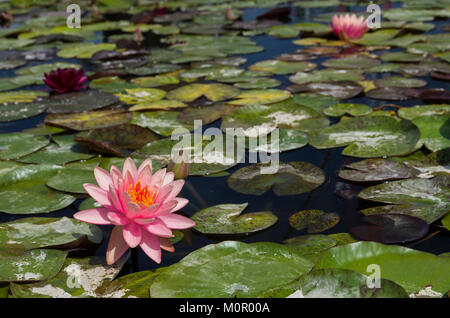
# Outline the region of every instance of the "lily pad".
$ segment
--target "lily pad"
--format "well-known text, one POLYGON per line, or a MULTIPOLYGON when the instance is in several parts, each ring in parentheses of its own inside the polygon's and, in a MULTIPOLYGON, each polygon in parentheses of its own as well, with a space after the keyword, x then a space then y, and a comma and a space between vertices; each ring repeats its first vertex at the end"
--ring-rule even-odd
POLYGON ((0 193, 0 211, 12 214, 31 214, 44 213, 59 210, 69 205, 75 201, 75 198, 69 195, 57 192, 50 189, 45 185, 48 179, 54 176, 60 168, 58 165, 29 165, 18 167, 1 176, 0 181, 1 190, 0 193))
POLYGON ((77 43, 77 44, 63 48, 56 54, 60 57, 65 58, 74 58, 76 57, 82 59, 88 59, 92 57, 96 52, 104 50, 116 50, 116 44, 106 43, 101 43, 97 44, 91 43, 77 43))
POLYGON ((170 266, 158 276, 150 287, 150 294, 151 298, 170 297, 180 298, 185 297, 191 298, 204 297, 237 297, 241 298, 255 297, 267 289, 290 282, 311 270, 313 263, 292 252, 288 247, 272 243, 257 243, 249 244, 233 241, 226 241, 219 244, 206 246, 190 254, 178 263, 170 266), (269 270, 271 275, 266 275, 269 270))
POLYGON ((304 210, 294 214, 289 218, 289 222, 291 226, 297 230, 303 230, 307 227, 308 233, 315 233, 322 232, 329 229, 333 227, 338 223, 340 219, 338 214, 334 213, 327 213, 321 210, 304 210))
POLYGON ((272 172, 273 169, 267 164, 256 164, 242 168, 234 172, 227 180, 228 185, 234 190, 241 193, 255 195, 260 195, 272 188, 274 192, 277 196, 292 195, 299 194, 311 191, 320 186, 325 180, 325 175, 319 168, 312 164, 305 162, 299 162, 281 163, 280 161, 278 171, 272 172))
POLYGON ((234 97, 238 98, 229 102, 229 104, 236 105, 241 106, 239 105, 265 104, 269 104, 278 102, 283 101, 291 97, 291 93, 285 90, 275 89, 267 89, 265 90, 248 90, 240 93, 240 94, 234 97))
POLYGON ((368 159, 346 165, 343 169, 338 172, 339 176, 344 179, 357 182, 373 182, 391 180, 395 180, 412 178, 418 175, 420 171, 412 167, 410 167, 402 163, 387 159, 368 159))
POLYGON ((285 74, 289 74, 299 72, 306 72, 314 69, 317 65, 313 63, 307 62, 287 62, 276 60, 270 60, 266 61, 262 61, 250 66, 249 69, 252 70, 263 71, 268 72, 279 75, 285 74))
POLYGON ((425 55, 421 54, 415 54, 403 52, 387 52, 389 53, 385 53, 380 56, 380 59, 385 62, 418 62, 422 61, 425 57, 425 55))
POLYGON ((268 135, 267 139, 254 138, 256 140, 250 141, 252 138, 249 138, 247 147, 250 152, 264 152, 269 153, 282 152, 300 148, 308 144, 308 136, 306 133, 293 129, 279 129, 278 132, 274 132, 268 135))
POLYGON ((423 80, 414 78, 409 78, 396 76, 392 76, 392 77, 381 79, 374 81, 376 87, 395 87, 414 88, 418 88, 423 87, 427 85, 427 82, 423 80))
POLYGON ((334 59, 330 59, 322 63, 323 66, 332 68, 341 69, 365 69, 373 67, 382 63, 378 60, 361 55, 350 55, 347 57, 338 58, 334 59))
POLYGON ((364 104, 336 104, 328 107, 323 110, 324 114, 328 116, 338 117, 342 116, 346 114, 353 116, 363 116, 371 113, 373 109, 369 106, 364 104))
POLYGON ((18 103, 20 104, 13 103, 9 103, 0 105, 0 122, 7 122, 12 121, 19 120, 31 117, 36 116, 42 113, 46 110, 46 104, 38 102, 33 103, 18 103))
POLYGON ((398 110, 399 117, 410 120, 420 117, 424 116, 441 115, 450 115, 450 105, 442 104, 438 105, 418 105, 410 107, 405 107, 398 110))
POLYGON ((182 111, 178 116, 178 120, 186 124, 190 124, 194 122, 194 120, 201 120, 203 125, 207 125, 217 120, 222 117, 234 110, 234 107, 225 103, 217 103, 210 106, 196 108, 190 107, 182 111))
POLYGON ((288 284, 268 290, 258 297, 265 298, 283 297, 292 298, 407 298, 408 295, 403 288, 390 280, 384 279, 379 280, 380 288, 369 288, 367 284, 369 277, 354 271, 334 268, 335 269, 319 269, 301 277, 300 279, 288 284))
POLYGON ((423 220, 409 215, 399 214, 380 214, 378 215, 372 215, 366 216, 363 220, 364 224, 355 226, 350 229, 351 234, 355 237, 363 240, 380 242, 385 244, 400 243, 404 243, 422 238, 428 233, 428 224, 423 220))
POLYGON ((0 159, 5 160, 13 159, 17 159, 27 155, 36 151, 48 145, 50 140, 42 136, 36 136, 31 134, 23 133, 10 133, 6 134, 0 134, 0 159))
POLYGON ((382 116, 371 116, 367 117, 356 117, 345 120, 311 135, 310 138, 310 144, 319 149, 347 146, 343 151, 343 154, 356 157, 369 158, 387 156, 392 156, 406 154, 413 150, 419 140, 420 134, 419 130, 411 122, 394 118, 382 116))
POLYGON ((215 102, 232 98, 239 94, 239 89, 235 87, 229 85, 223 84, 191 84, 176 89, 171 91, 167 94, 167 98, 176 100, 184 102, 191 102, 203 96, 210 100, 215 102))
POLYGON ((358 70, 345 69, 323 69, 321 70, 316 70, 310 73, 298 72, 290 77, 289 78, 290 81, 296 84, 302 85, 302 84, 322 82, 348 81, 352 81, 356 82, 364 80, 363 72, 358 70))
POLYGON ((320 253, 330 248, 335 246, 337 243, 336 239, 326 235, 316 234, 311 235, 303 235, 288 239, 282 242, 287 246, 294 250, 298 255, 306 256, 320 253))
POLYGON ((149 130, 135 125, 127 124, 123 125, 115 126, 114 129, 107 128, 103 128, 86 131, 77 134, 75 140, 80 143, 85 145, 90 148, 99 152, 121 157, 128 155, 127 149, 130 150, 135 150, 159 138, 149 130))
POLYGON ((43 101, 47 104, 47 111, 50 113, 65 113, 87 111, 101 108, 109 106, 115 104, 120 100, 112 94, 106 92, 102 92, 94 90, 87 90, 85 91, 55 95, 43 101))
MULTIPOLYGON (((125 256, 112 266, 107 265, 104 257, 93 256, 77 259, 67 258, 60 272, 54 277, 46 281, 30 284, 23 285, 15 284, 11 286, 11 292, 15 297, 28 298, 70 298, 75 297, 79 298, 98 297, 96 290, 103 284, 112 280, 120 271, 126 259, 125 256)), ((114 297, 113 293, 109 297, 114 297)), ((102 297, 108 297, 105 295, 102 297)))
POLYGON ((133 114, 122 110, 119 109, 115 110, 102 110, 80 113, 58 114, 49 114, 45 119, 45 124, 53 125, 79 131, 109 127, 127 123, 131 121, 133 114))
POLYGON ((193 124, 185 124, 178 120, 180 112, 172 111, 150 111, 146 112, 137 112, 133 113, 133 117, 131 123, 140 127, 147 128, 160 135, 165 136, 170 136, 177 128, 179 129, 183 128, 190 131, 194 129, 193 124))
POLYGON ((128 104, 132 104, 132 105, 136 104, 140 105, 160 100, 165 97, 166 93, 164 90, 153 88, 135 88, 131 89, 125 89, 125 93, 114 94, 122 101, 128 104))
POLYGON ((45 280, 55 276, 60 271, 68 252, 48 249, 33 249, 35 250, 26 251, 22 253, 4 255, 4 252, 0 251, 0 282, 29 282, 45 280))
POLYGON ((243 204, 222 204, 207 208, 195 213, 192 217, 196 224, 195 229, 204 234, 233 235, 238 235, 247 234, 263 230, 271 226, 277 222, 278 218, 269 211, 248 213, 242 215, 243 210, 248 206, 248 202, 243 204))
POLYGON ((103 237, 101 229, 94 225, 88 224, 74 219, 70 219, 66 217, 56 218, 32 217, 34 218, 25 218, 10 222, 0 224, 0 252, 5 251, 16 252, 20 250, 24 251, 33 249, 44 248, 71 248, 81 245, 87 239, 90 243, 98 244, 102 241, 103 237))
POLYGON ((424 116, 413 119, 412 122, 419 128, 421 135, 420 139, 430 151, 438 151, 450 147, 450 114, 446 115, 442 115, 424 116))
POLYGON ((358 243, 349 244, 332 248, 325 252, 323 256, 316 265, 316 269, 329 268, 339 268, 353 270, 363 274, 367 274, 367 269, 370 264, 376 264, 380 266, 380 274, 382 278, 391 280, 403 287, 409 293, 417 292, 430 285, 433 290, 440 293, 447 292, 450 281, 450 276, 446 270, 450 265, 450 259, 419 251, 400 246, 391 246, 373 242, 356 242, 358 243))

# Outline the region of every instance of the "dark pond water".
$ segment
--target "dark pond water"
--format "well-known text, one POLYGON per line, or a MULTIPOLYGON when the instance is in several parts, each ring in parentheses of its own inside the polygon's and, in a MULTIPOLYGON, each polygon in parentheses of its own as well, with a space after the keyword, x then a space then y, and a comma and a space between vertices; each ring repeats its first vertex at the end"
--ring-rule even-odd
MULTIPOLYGON (((362 215, 359 210, 374 204, 360 201, 355 197, 363 187, 357 184, 346 183, 337 176, 337 171, 344 165, 357 160, 341 155, 342 149, 318 150, 309 145, 300 149, 280 154, 280 160, 284 162, 295 161, 306 161, 314 164, 323 169, 327 177, 326 182, 319 188, 311 192, 298 195, 277 197, 271 190, 260 196, 243 195, 232 190, 226 184, 227 177, 189 177, 180 195, 189 199, 190 203, 183 211, 189 216, 203 208, 224 203, 249 203, 246 212, 271 210, 279 219, 278 223, 270 228, 250 236, 230 239, 239 239, 245 242, 269 241, 280 242, 288 238, 306 234, 306 230, 296 231, 289 226, 288 217, 294 213, 306 209, 319 209, 329 212, 338 212, 341 220, 335 227, 320 234, 348 232, 350 228, 359 223, 362 215), (353 193, 353 198, 341 198, 336 192, 342 186, 353 193)), ((217 237, 208 237, 192 231, 186 231, 184 240, 175 245, 175 253, 163 252, 163 259, 160 265, 153 262, 140 250, 129 260, 129 265, 123 269, 122 274, 172 265, 191 252, 208 244, 214 243, 229 238, 217 237)), ((293 39, 280 39, 265 35, 250 38, 266 49, 260 53, 244 55, 248 62, 240 67, 245 68, 259 61, 271 59, 280 54, 293 52, 301 47, 292 43, 293 39)), ((444 231, 425 240, 406 244, 406 246, 436 254, 450 252, 450 236, 444 231)), ((336 7, 313 9, 302 9, 293 7, 290 18, 292 23, 312 21, 313 15, 330 12, 336 12, 340 9, 336 7)), ((0 123, 0 132, 13 132, 36 126, 44 120, 45 114, 29 119, 7 123, 0 123)), ((58 217, 71 216, 78 211, 78 206, 82 200, 80 199, 68 208, 60 211, 36 216, 58 217)), ((364 98, 349 99, 348 103, 362 103, 375 107, 391 102, 364 98)), ((269 9, 249 9, 244 11, 243 20, 252 20, 269 9)), ((425 88, 449 88, 447 83, 427 78, 428 84, 425 88)), ((402 106, 409 106, 423 104, 418 98, 402 102, 394 102, 402 106)), ((381 74, 366 74, 367 81, 391 76, 390 72, 381 74)), ((10 221, 21 217, 0 213, 0 222, 10 221)), ((105 255, 108 238, 106 236, 103 244, 97 251, 97 255, 105 255)), ((288 76, 277 76, 283 83, 282 88, 292 84, 287 80, 288 76)), ((434 21, 436 28, 431 32, 439 32, 441 27, 446 21, 434 21)), ((366 7, 350 7, 349 10, 353 12, 363 11, 366 7)), ((12 71, 0 71, 0 77, 12 75, 12 71)), ((227 172, 233 172, 247 164, 240 164, 227 172)), ((203 128, 220 127, 220 121, 203 128)), ((436 232, 437 228, 431 226, 429 234, 436 232)), ((108 227, 103 227, 105 234, 109 236, 108 227)), ((319 66, 323 59, 314 60, 319 66)), ((34 85, 33 89, 43 89, 34 85)), ((80 63, 79 59, 71 61, 80 63)), ((40 63, 29 63, 28 66, 40 63)), ((89 65, 84 66, 89 71, 89 65)))

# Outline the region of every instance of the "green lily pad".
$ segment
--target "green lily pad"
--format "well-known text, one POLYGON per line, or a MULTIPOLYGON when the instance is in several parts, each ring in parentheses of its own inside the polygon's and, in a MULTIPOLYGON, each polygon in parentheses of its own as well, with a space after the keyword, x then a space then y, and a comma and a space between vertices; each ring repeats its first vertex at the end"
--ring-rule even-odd
POLYGON ((15 159, 21 158, 42 148, 49 144, 49 140, 42 136, 36 136, 31 134, 23 133, 10 133, 6 134, 0 134, 0 159, 4 160, 15 159))
POLYGON ((8 103, 28 103, 32 102, 39 97, 44 97, 48 95, 48 93, 39 91, 27 90, 21 90, 23 91, 1 92, 0 93, 0 102, 1 104, 8 103))
POLYGON ((173 75, 161 74, 163 75, 159 75, 147 77, 139 77, 131 80, 131 82, 142 87, 147 87, 151 88, 156 87, 167 85, 175 85, 180 83, 178 76, 173 75))
POLYGON ((120 100, 114 95, 106 92, 102 92, 94 90, 86 90, 84 91, 55 95, 43 101, 47 104, 47 111, 50 113, 66 113, 86 111, 97 109, 109 106, 115 104, 120 100))
POLYGON ((438 151, 450 147, 450 114, 445 115, 438 115, 417 117, 411 121, 419 128, 421 135, 420 139, 430 151, 438 151))
POLYGON ((346 114, 353 116, 363 116, 371 113, 373 109, 369 106, 364 104, 335 104, 323 110, 324 114, 328 116, 338 117, 342 116, 346 114))
POLYGON ((294 250, 298 255, 306 256, 308 255, 317 254, 335 246, 337 243, 336 239, 326 235, 316 234, 311 235, 304 235, 288 239, 282 242, 287 246, 294 250))
POLYGON ((280 129, 271 133, 264 142, 264 137, 262 142, 260 138, 249 138, 246 146, 250 152, 264 152, 269 153, 282 152, 300 148, 308 144, 308 136, 306 133, 293 129, 280 129), (253 141, 250 139, 254 139, 253 141))
POLYGON ((101 229, 94 225, 88 224, 74 219, 70 219, 66 217, 56 218, 33 217, 31 218, 25 218, 10 222, 0 224, 0 253, 8 251, 13 253, 22 250, 26 250, 55 247, 62 248, 71 248, 81 245, 85 239, 92 243, 98 244, 102 241, 103 237, 101 229))
POLYGON ((143 104, 152 102, 160 100, 166 96, 166 92, 164 90, 153 88, 136 88, 132 89, 125 89, 125 93, 114 94, 122 101, 128 104, 143 104))
POLYGON ((13 103, 9 103, 0 105, 0 122, 7 122, 24 119, 31 117, 36 116, 42 113, 46 110, 46 104, 38 102, 32 103, 18 103, 20 104, 13 103))
POLYGON ((308 107, 320 113, 322 113, 324 109, 339 103, 339 100, 333 97, 319 94, 302 93, 300 94, 295 94, 293 97, 293 101, 298 104, 308 107))
POLYGON ((424 220, 431 223, 438 219, 447 213, 450 206, 449 202, 450 194, 448 188, 449 180, 449 176, 437 176, 431 179, 422 179, 416 178, 389 182, 367 188, 360 192, 358 197, 362 199, 391 204, 386 206, 379 206, 362 210, 362 212, 367 215, 393 213, 410 215, 424 220))
POLYGON ((414 88, 418 88, 423 87, 427 85, 427 82, 423 80, 414 78, 409 78, 396 76, 392 76, 392 77, 376 80, 374 82, 375 86, 378 87, 397 87, 414 88))
POLYGON ((236 96, 235 95, 236 100, 231 100, 228 104, 241 106, 244 105, 265 104, 269 104, 278 102, 283 101, 291 97, 291 93, 285 90, 275 89, 266 89, 264 90, 247 90, 243 92, 236 96))
POLYGON ((294 83, 300 85, 310 83, 324 82, 347 81, 352 81, 356 82, 364 80, 363 72, 359 70, 349 69, 344 70, 342 69, 329 69, 316 70, 310 73, 299 72, 289 77, 289 80, 294 83))
POLYGON ((338 214, 334 213, 327 213, 321 210, 304 210, 294 214, 289 218, 289 222, 291 226, 297 230, 302 230, 306 228, 308 229, 308 233, 315 233, 322 232, 329 229, 333 227, 338 223, 340 219, 338 214))
POLYGON ((354 271, 343 269, 334 268, 332 269, 319 269, 301 277, 300 279, 288 284, 268 290, 259 296, 263 298, 285 298, 283 297, 292 298, 406 298, 409 296, 402 287, 391 281, 386 279, 380 279, 380 288, 369 288, 367 284, 369 277, 354 271))
POLYGON ((262 61, 250 66, 249 69, 252 70, 269 72, 277 75, 288 74, 299 72, 306 72, 314 69, 317 65, 313 63, 307 62, 287 62, 276 60, 268 60, 266 61, 262 61))
POLYGON ((72 46, 66 47, 57 52, 57 56, 64 58, 73 58, 88 59, 92 57, 96 52, 100 51, 107 50, 111 51, 116 49, 116 45, 109 43, 101 43, 97 44, 91 43, 78 43, 72 46))
POLYGON ((265 89, 277 87, 281 85, 281 82, 275 79, 270 78, 260 77, 261 78, 256 78, 249 80, 245 82, 238 82, 233 85, 239 88, 250 89, 265 89))
POLYGON ((135 150, 159 138, 149 130, 135 125, 127 124, 123 125, 115 126, 114 129, 107 128, 103 128, 80 132, 76 135, 75 140, 80 143, 85 145, 90 148, 101 153, 109 154, 120 157, 124 157, 129 154, 127 150, 135 150))
POLYGON ((411 122, 394 118, 382 116, 366 116, 364 117, 356 117, 345 120, 311 135, 310 138, 310 144, 319 149, 347 146, 343 151, 343 154, 356 157, 369 158, 385 156, 392 156, 406 154, 413 150, 419 140, 420 132, 411 122))
POLYGON ((219 244, 206 246, 190 254, 178 263, 167 267, 154 281, 150 288, 150 294, 151 298, 170 297, 182 298, 187 297, 191 298, 204 297, 255 297, 267 289, 290 282, 311 270, 313 263, 297 255, 285 246, 268 242, 248 244, 234 241, 226 241, 219 244), (271 275, 266 275, 269 270, 271 275))
POLYGON ((184 108, 188 106, 184 103, 180 101, 174 100, 157 100, 159 101, 147 102, 142 102, 135 105, 130 108, 129 111, 134 111, 153 110, 169 110, 173 109, 184 108))
POLYGON ((441 221, 442 225, 448 230, 450 231, 450 214, 447 214, 441 221))
POLYGON ((0 70, 7 70, 14 69, 21 66, 25 65, 28 62, 24 60, 14 59, 8 59, 0 62, 0 70))
POLYGON ((376 31, 364 34, 362 37, 356 40, 352 40, 351 42, 357 44, 366 46, 381 45, 397 36, 397 34, 401 31, 397 29, 382 29, 376 31))
POLYGON ((373 182, 391 180, 405 179, 412 178, 418 175, 420 171, 412 167, 410 167, 402 163, 387 159, 368 159, 349 164, 339 171, 339 176, 344 179, 357 182, 373 182))
POLYGON ((126 69, 127 73, 138 76, 146 76, 160 74, 164 73, 173 72, 181 69, 182 68, 178 65, 172 64, 153 64, 155 65, 138 67, 139 68, 126 69))
POLYGON ((43 148, 36 152, 30 154, 19 159, 17 159, 21 162, 27 163, 50 164, 64 164, 73 161, 89 159, 96 155, 92 153, 89 153, 88 149, 78 144, 74 141, 74 135, 63 135, 61 136, 54 136, 52 137, 55 142, 43 148))
POLYGON ((418 292, 431 284, 433 290, 440 293, 446 293, 450 284, 450 275, 446 269, 450 266, 450 259, 419 251, 400 246, 391 246, 373 242, 356 242, 358 243, 349 244, 332 248, 325 252, 323 256, 316 265, 316 269, 329 268, 339 268, 353 270, 363 274, 367 274, 368 265, 373 264, 380 266, 380 272, 381 278, 388 279, 400 285, 409 293, 413 293, 418 292))
POLYGON ((450 114, 450 105, 442 104, 437 105, 418 105, 410 107, 405 107, 398 110, 399 117, 409 120, 412 120, 416 118, 424 116, 441 115, 445 115, 450 114))
POLYGON ((83 186, 84 183, 96 184, 96 180, 94 176, 94 167, 98 165, 100 160, 99 158, 95 158, 90 160, 66 164, 63 168, 59 170, 57 174, 52 177, 47 181, 46 185, 51 188, 60 191, 71 193, 85 194, 86 192, 83 186))
POLYGON ((131 121, 133 114, 119 109, 114 110, 102 110, 79 113, 59 114, 49 114, 45 119, 45 124, 53 125, 79 131, 86 130, 110 127, 125 124, 131 121))
POLYGON ((193 124, 186 124, 178 120, 180 112, 172 111, 149 111, 147 112, 134 112, 133 117, 131 123, 140 127, 147 128, 160 135, 165 136, 170 136, 177 128, 179 129, 183 128, 190 131, 194 129, 193 124))
POLYGON ((22 253, 12 254, 4 254, 4 252, 0 252, 0 282, 29 282, 45 280, 55 276, 59 272, 62 267, 68 252, 48 249, 33 249, 35 250, 26 251, 22 253))
MULTIPOLYGON (((118 262, 111 266, 107 265, 104 257, 95 256, 76 259, 69 258, 65 260, 64 265, 60 272, 52 278, 46 281, 23 285, 15 284, 11 285, 11 292, 15 297, 26 298, 70 298, 74 297, 81 298, 98 297, 96 290, 98 288, 107 282, 110 282, 120 271, 127 258, 121 258, 118 262)), ((113 297, 116 295, 103 295, 103 297, 113 297)))
POLYGON ((325 180, 325 176, 321 169, 307 162, 299 162, 281 163, 280 161, 278 170, 273 172, 271 167, 266 164, 256 164, 242 168, 234 172, 227 180, 228 185, 234 190, 241 193, 255 195, 260 195, 272 188, 274 192, 277 196, 292 195, 299 194, 311 191, 320 186, 325 180))
POLYGON ((323 66, 332 68, 341 69, 365 69, 373 67, 382 63, 378 60, 361 55, 348 55, 350 56, 339 58, 326 60, 326 61, 322 63, 323 66))
POLYGON ((95 79, 90 82, 89 85, 90 88, 111 93, 125 93, 125 89, 134 89, 140 86, 137 84, 128 82, 116 76, 112 76, 108 77, 104 77, 95 79))
POLYGON ((149 298, 149 287, 160 273, 165 270, 165 267, 150 271, 143 271, 137 272, 120 277, 116 279, 111 282, 107 281, 105 282, 99 287, 95 290, 99 297, 106 298, 149 298))
POLYGON ((80 69, 82 65, 78 64, 62 62, 56 62, 54 63, 47 63, 35 65, 23 68, 20 69, 15 72, 16 74, 25 75, 30 75, 32 74, 39 75, 42 77, 44 73, 48 73, 59 68, 63 69, 66 68, 73 68, 80 69))
POLYGON ((385 53, 380 56, 380 59, 385 62, 418 62, 422 61, 425 57, 425 55, 421 54, 415 54, 403 52, 387 52, 389 53, 385 53))
POLYGON ((58 165, 29 165, 18 167, 1 176, 0 181, 1 190, 0 193, 0 211, 12 214, 30 214, 45 213, 61 209, 69 205, 75 201, 75 198, 69 195, 57 192, 50 189, 45 185, 47 181, 57 173, 60 168, 58 165))
POLYGON ((195 229, 204 234, 233 235, 239 235, 257 232, 265 229, 271 226, 277 222, 278 218, 269 211, 248 213, 242 215, 243 210, 248 206, 248 202, 243 204, 221 204, 207 208, 195 213, 192 217, 196 224, 195 229))
POLYGON ((194 123, 194 120, 201 120, 203 125, 207 125, 215 121, 234 110, 234 107, 225 103, 218 103, 211 106, 203 107, 196 108, 190 107, 182 111, 178 116, 178 120, 186 124, 190 124, 194 123))
POLYGON ((203 96, 210 100, 215 102, 232 98, 239 94, 239 89, 235 87, 229 85, 223 84, 190 84, 170 91, 167 95, 167 99, 172 99, 184 102, 191 102, 203 96))

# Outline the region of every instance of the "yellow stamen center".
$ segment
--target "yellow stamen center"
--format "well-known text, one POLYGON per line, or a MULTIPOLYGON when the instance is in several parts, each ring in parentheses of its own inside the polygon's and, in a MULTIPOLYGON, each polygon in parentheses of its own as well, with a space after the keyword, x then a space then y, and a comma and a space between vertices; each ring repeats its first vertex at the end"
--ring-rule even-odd
POLYGON ((136 184, 132 184, 127 191, 131 198, 134 203, 138 204, 142 204, 147 207, 153 204, 154 203, 156 191, 152 191, 148 189, 148 186, 142 187, 140 182, 139 180, 136 184))

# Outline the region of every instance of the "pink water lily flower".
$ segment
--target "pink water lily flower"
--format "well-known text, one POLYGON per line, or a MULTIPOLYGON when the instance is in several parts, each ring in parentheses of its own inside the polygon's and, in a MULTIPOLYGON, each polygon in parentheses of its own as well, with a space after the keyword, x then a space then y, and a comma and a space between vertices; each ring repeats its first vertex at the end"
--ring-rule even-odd
POLYGON ((152 163, 150 159, 145 160, 138 169, 131 158, 127 158, 124 163, 122 172, 115 166, 111 166, 110 173, 99 167, 94 168, 94 175, 99 186, 91 184, 84 184, 84 190, 103 207, 80 211, 74 215, 75 219, 96 225, 114 225, 108 245, 106 258, 109 265, 113 264, 130 248, 134 248, 139 245, 146 254, 157 263, 161 263, 161 248, 172 253, 174 249, 168 238, 173 237, 172 229, 186 229, 195 226, 194 222, 189 218, 173 213, 181 209, 188 203, 188 199, 177 197, 184 184, 184 180, 174 180, 174 174, 163 169, 152 174, 152 163))
POLYGON ((368 31, 367 22, 362 16, 358 17, 354 14, 350 15, 346 14, 344 15, 334 15, 332 18, 332 24, 330 27, 334 34, 342 40, 351 40, 360 38, 362 35, 368 31))
POLYGON ((59 68, 56 70, 52 70, 49 74, 45 73, 44 74, 43 82, 46 84, 58 93, 64 93, 78 91, 87 87, 83 84, 88 78, 84 74, 84 69, 78 70, 74 68, 65 68, 63 69, 59 68))

